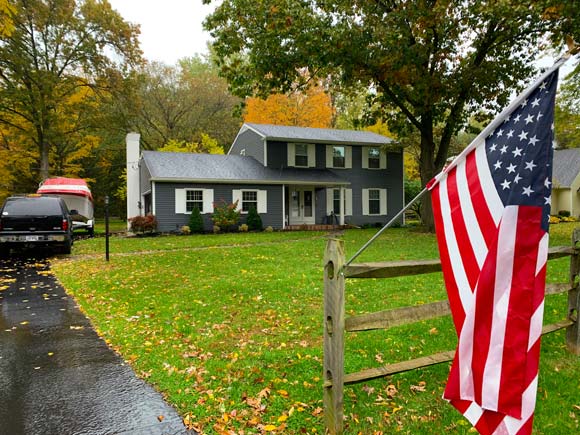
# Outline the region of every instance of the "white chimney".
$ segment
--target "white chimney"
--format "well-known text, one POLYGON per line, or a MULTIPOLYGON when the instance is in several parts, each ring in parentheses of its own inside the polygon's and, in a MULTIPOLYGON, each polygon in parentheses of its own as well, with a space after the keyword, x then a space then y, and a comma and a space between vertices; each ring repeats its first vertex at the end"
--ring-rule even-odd
MULTIPOLYGON (((126 137, 126 155, 127 187, 127 219, 141 214, 141 210, 139 206, 141 200, 140 196, 139 173, 140 141, 140 134, 136 133, 129 133, 126 137)), ((129 227, 129 221, 127 221, 128 229, 129 227)))

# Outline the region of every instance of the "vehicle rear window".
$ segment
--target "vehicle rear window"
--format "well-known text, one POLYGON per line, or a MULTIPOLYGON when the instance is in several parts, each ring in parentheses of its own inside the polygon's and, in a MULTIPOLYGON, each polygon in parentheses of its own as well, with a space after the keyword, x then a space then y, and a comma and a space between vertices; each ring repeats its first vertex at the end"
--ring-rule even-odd
POLYGON ((19 216, 58 215, 63 214, 58 200, 51 198, 22 198, 15 200, 8 200, 2 212, 2 215, 7 216, 19 216))

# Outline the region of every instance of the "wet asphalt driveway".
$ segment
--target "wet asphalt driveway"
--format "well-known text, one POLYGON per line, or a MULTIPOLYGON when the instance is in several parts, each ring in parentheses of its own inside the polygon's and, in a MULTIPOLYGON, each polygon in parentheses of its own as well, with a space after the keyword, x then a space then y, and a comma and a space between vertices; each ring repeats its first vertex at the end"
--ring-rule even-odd
POLYGON ((0 260, 0 404, 0 435, 37 435, 188 434, 175 410, 164 402, 160 394, 135 376, 130 367, 99 338, 84 315, 80 312, 72 298, 67 295, 51 274, 46 259, 16 259, 0 260))

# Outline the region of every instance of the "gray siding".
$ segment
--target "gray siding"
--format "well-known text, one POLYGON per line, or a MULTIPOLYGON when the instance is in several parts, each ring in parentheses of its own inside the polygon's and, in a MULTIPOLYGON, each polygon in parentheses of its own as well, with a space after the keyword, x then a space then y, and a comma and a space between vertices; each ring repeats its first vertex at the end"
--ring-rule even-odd
POLYGON ((264 165, 264 143, 263 138, 252 130, 246 130, 238 135, 231 147, 229 153, 231 155, 239 155, 242 150, 245 150, 245 155, 252 157, 264 165))
MULTIPOLYGON (((362 148, 358 146, 353 146, 352 153, 352 169, 345 170, 335 169, 331 171, 345 178, 351 183, 348 188, 352 189, 352 207, 353 215, 346 217, 346 222, 356 225, 360 225, 381 223, 385 223, 398 213, 403 206, 403 152, 387 152, 387 167, 385 170, 367 169, 362 169, 362 148), (387 188, 387 216, 363 216, 362 193, 363 188, 387 188)), ((323 203, 326 204, 326 190, 323 191, 323 203)))
POLYGON ((288 151, 288 147, 286 142, 267 141, 267 166, 270 168, 277 169, 284 168, 288 166, 288 157, 287 155, 288 151))
MULTIPOLYGON (((224 201, 228 203, 232 203, 232 191, 236 189, 254 189, 267 191, 267 214, 260 214, 262 221, 264 227, 271 226, 276 229, 281 229, 283 224, 282 209, 282 186, 256 185, 212 184, 176 183, 167 183, 155 182, 155 189, 156 215, 158 222, 158 230, 162 232, 170 232, 179 230, 183 225, 188 225, 190 216, 189 214, 175 214, 175 189, 191 188, 214 189, 214 202, 217 203, 224 201)), ((213 229, 213 223, 211 220, 211 214, 202 214, 207 232, 213 229)), ((242 214, 239 224, 245 223, 246 215, 242 214)))
MULTIPOLYGON (((352 150, 352 169, 328 169, 339 177, 347 180, 351 183, 348 188, 352 189, 353 209, 353 215, 346 218, 346 222, 356 225, 363 225, 385 223, 400 211, 403 205, 403 151, 392 151, 387 153, 387 168, 383 170, 369 169, 362 169, 362 146, 353 145, 352 150), (363 188, 378 188, 387 189, 387 216, 362 216, 362 192, 363 188)), ((282 168, 287 166, 287 142, 268 141, 268 167, 273 168, 282 168)), ((326 204, 326 188, 315 190, 316 211, 316 223, 324 223, 327 215, 326 204)), ((321 169, 326 168, 326 144, 316 144, 316 168, 321 169)))

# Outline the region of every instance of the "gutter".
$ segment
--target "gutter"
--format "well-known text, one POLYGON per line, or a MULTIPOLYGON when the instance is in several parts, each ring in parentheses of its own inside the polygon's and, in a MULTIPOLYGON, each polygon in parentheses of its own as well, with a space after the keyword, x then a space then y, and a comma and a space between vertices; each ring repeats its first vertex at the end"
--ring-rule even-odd
POLYGON ((265 180, 261 179, 257 180, 244 180, 234 179, 230 180, 218 179, 199 179, 177 178, 150 177, 151 182, 195 183, 200 184, 248 184, 271 185, 285 185, 283 184, 313 186, 311 185, 324 186, 349 186, 351 183, 347 181, 338 181, 334 182, 330 181, 322 181, 312 180, 306 181, 284 180, 265 180))

